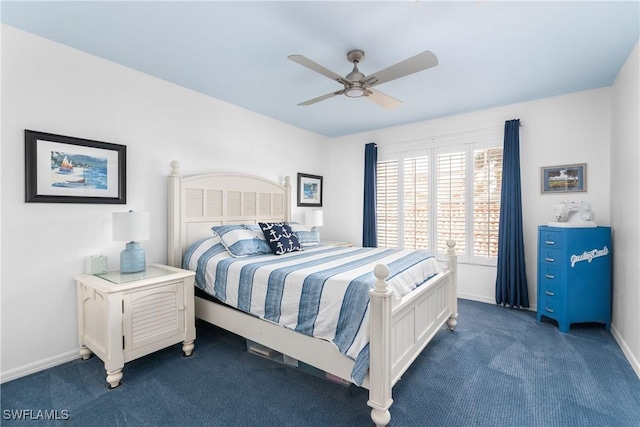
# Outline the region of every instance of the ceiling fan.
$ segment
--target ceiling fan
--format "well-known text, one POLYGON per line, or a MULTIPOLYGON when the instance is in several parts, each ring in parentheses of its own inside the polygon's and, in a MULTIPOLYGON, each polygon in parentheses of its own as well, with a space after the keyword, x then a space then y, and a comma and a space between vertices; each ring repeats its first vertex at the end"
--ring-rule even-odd
POLYGON ((402 102, 372 88, 372 87, 436 66, 438 62, 437 58, 431 51, 425 51, 370 75, 366 76, 358 70, 358 65, 365 57, 364 51, 358 49, 347 52, 347 58, 354 66, 352 71, 344 77, 333 72, 302 55, 289 55, 288 59, 319 73, 343 85, 343 89, 303 102, 297 105, 306 106, 339 95, 344 95, 351 98, 363 97, 387 109, 392 109, 400 106, 402 102))

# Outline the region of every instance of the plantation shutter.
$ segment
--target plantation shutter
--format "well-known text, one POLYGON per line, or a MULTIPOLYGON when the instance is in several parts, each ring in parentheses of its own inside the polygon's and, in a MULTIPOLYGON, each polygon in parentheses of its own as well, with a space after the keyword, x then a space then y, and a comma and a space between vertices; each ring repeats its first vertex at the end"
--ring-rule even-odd
POLYGON ((424 157, 408 158, 404 159, 403 182, 403 247, 410 249, 429 249, 429 156, 424 157))
POLYGON ((436 245, 438 253, 445 253, 447 249, 446 240, 453 239, 456 243, 456 253, 461 254, 466 253, 465 231, 466 227, 466 208, 465 204, 466 190, 466 167, 465 151, 437 154, 436 187, 437 205, 436 209, 437 219, 436 245))
POLYGON ((502 168, 502 147, 474 150, 473 209, 473 256, 486 257, 497 257, 498 247, 498 231, 499 227, 502 168))
POLYGON ((398 160, 391 160, 389 161, 378 161, 377 166, 376 211, 377 223, 377 238, 379 247, 398 247, 399 206, 398 203, 398 160))

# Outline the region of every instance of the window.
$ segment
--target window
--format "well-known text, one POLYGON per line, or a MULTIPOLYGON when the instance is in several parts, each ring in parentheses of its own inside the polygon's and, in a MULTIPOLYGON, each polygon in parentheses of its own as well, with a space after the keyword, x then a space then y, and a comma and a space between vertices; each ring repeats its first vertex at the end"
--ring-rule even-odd
POLYGON ((405 149, 395 152, 380 146, 377 170, 377 227, 379 247, 401 247, 415 249, 427 249, 441 257, 447 252, 446 242, 450 239, 456 240, 456 252, 461 262, 495 265, 497 256, 497 244, 500 208, 500 198, 502 167, 502 135, 494 134, 468 142, 431 144, 433 148, 405 149))
POLYGON ((437 181, 436 186, 437 220, 437 253, 446 253, 447 248, 446 241, 452 239, 456 241, 456 251, 461 254, 465 253, 466 215, 466 172, 465 151, 437 154, 437 181))
POLYGON ((429 249, 429 166, 428 157, 417 157, 404 159, 403 194, 403 247, 413 249, 429 249))
POLYGON ((474 150, 473 187, 473 241, 474 245, 473 252, 473 257, 483 257, 489 259, 496 259, 498 251, 498 235, 500 212, 501 184, 502 170, 502 147, 474 150))
POLYGON ((384 162, 377 162, 376 204, 377 239, 379 247, 398 247, 398 218, 399 214, 398 203, 398 172, 397 161, 393 160, 384 162))

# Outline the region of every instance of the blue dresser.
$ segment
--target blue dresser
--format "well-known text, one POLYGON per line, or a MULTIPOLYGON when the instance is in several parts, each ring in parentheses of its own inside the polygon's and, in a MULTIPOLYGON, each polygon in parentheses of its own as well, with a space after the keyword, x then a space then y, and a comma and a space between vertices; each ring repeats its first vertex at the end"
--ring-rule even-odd
POLYGON ((543 316, 557 321, 561 332, 569 332, 570 325, 574 323, 592 322, 603 323, 608 331, 611 319, 611 227, 579 228, 568 228, 539 226, 538 241, 538 278, 537 321, 541 322, 543 316))

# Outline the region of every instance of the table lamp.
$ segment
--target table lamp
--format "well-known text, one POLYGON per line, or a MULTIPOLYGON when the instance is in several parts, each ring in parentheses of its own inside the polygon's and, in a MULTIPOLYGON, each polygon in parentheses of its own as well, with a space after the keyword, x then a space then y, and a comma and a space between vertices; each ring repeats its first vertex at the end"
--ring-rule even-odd
POLYGON ((137 241, 149 240, 150 230, 149 212, 135 212, 131 210, 128 212, 113 212, 113 240, 128 242, 125 248, 120 255, 120 273, 131 273, 144 271, 146 267, 145 253, 137 241))
POLYGON ((319 232, 316 228, 323 225, 323 214, 322 210, 313 210, 311 211, 307 211, 305 215, 305 222, 307 226, 311 227, 311 232, 315 233, 318 241, 320 241, 319 236, 319 232))

